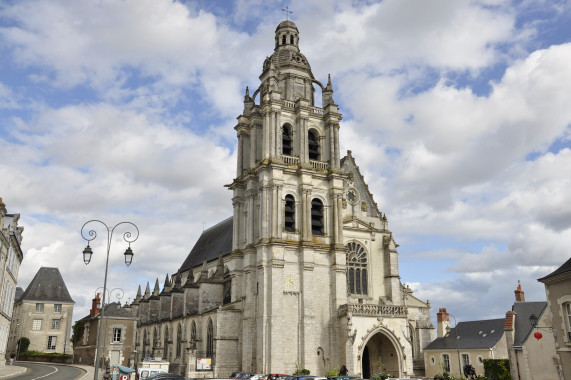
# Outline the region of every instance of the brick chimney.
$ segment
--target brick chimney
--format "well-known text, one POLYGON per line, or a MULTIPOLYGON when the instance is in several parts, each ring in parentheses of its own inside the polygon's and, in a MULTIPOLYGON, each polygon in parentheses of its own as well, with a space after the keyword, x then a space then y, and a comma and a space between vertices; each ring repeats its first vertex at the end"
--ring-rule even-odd
POLYGON ((93 300, 92 298, 92 307, 90 311, 90 315, 91 317, 95 316, 99 314, 100 310, 97 305, 100 303, 100 295, 98 292, 93 300))
POLYGON ((439 312, 437 314, 437 336, 438 338, 443 337, 447 334, 446 328, 450 326, 449 314, 446 309, 447 308, 439 308, 439 312))
POLYGON ((515 313, 513 311, 510 311, 506 312, 505 322, 505 326, 504 329, 507 330, 513 330, 514 324, 515 313))
POLYGON ((515 294, 515 298, 516 302, 525 302, 525 294, 521 287, 521 284, 519 280, 518 279, 518 284, 517 288, 514 292, 515 294))

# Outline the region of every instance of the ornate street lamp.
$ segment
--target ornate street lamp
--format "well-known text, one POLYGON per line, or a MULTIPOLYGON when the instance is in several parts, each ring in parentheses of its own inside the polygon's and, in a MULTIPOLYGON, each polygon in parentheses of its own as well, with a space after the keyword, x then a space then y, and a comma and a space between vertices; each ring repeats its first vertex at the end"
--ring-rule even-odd
MULTIPOLYGON (((139 235, 139 231, 137 226, 130 222, 121 222, 112 227, 108 227, 105 223, 99 220, 90 220, 83 225, 81 229, 81 235, 88 243, 87 247, 83 251, 83 259, 86 265, 90 262, 93 253, 89 243, 96 238, 98 234, 93 230, 86 230, 87 238, 84 232, 84 228, 91 223, 99 223, 103 225, 107 232, 107 251, 104 282, 102 306, 105 306, 105 300, 107 289, 108 266, 110 249, 113 235, 116 228, 121 225, 128 225, 129 230, 123 234, 123 240, 129 244, 127 249, 124 254, 125 258, 125 263, 128 267, 132 262, 134 254, 130 246, 130 244, 138 239, 139 235)), ((98 329, 95 356, 95 365, 94 380, 98 380, 99 360, 99 352, 102 330, 102 325, 104 318, 104 307, 100 309, 100 323, 98 323, 98 329)))
MULTIPOLYGON (((458 339, 458 326, 455 318, 453 315, 449 314, 449 316, 453 318, 455 323, 455 329, 454 327, 455 337, 455 343, 457 351, 459 367, 459 371, 460 377, 462 377, 463 369, 461 363, 460 357, 460 353, 458 339)), ((451 330, 450 326, 449 325, 445 327, 448 334, 449 334, 451 330)))

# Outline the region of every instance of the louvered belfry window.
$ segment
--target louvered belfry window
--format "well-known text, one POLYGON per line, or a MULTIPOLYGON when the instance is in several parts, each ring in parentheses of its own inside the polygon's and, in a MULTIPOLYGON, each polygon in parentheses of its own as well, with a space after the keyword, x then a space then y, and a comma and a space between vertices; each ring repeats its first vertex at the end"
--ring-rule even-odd
POLYGON ((363 246, 356 242, 351 242, 346 245, 349 251, 347 255, 347 268, 348 289, 350 294, 361 295, 368 295, 367 258, 367 254, 363 246))
POLYGON ((315 235, 321 236, 324 234, 323 211, 323 204, 320 199, 314 198, 311 203, 311 216, 312 234, 315 235))
POLYGON ((318 160, 320 155, 319 138, 314 131, 309 131, 308 134, 308 151, 309 159, 317 161, 318 160))
POLYGON ((292 155, 292 141, 291 130, 289 126, 285 126, 283 127, 282 140, 282 154, 290 156, 292 155))
POLYGON ((295 232, 295 201, 292 195, 288 194, 285 198, 284 220, 285 224, 285 230, 288 232, 295 232))

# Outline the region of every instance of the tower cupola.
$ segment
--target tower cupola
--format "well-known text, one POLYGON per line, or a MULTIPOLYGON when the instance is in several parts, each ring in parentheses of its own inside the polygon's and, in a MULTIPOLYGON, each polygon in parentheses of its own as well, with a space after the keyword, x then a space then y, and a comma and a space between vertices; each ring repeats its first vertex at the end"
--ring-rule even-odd
POLYGON ((292 50, 299 53, 299 34, 297 26, 291 21, 287 20, 282 22, 277 26, 275 34, 275 51, 282 50, 292 50))

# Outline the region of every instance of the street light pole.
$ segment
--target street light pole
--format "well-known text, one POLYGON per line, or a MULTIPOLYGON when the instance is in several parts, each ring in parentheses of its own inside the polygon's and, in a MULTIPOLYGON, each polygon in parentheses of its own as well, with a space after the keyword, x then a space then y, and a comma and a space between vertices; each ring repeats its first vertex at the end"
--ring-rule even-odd
MULTIPOLYGON (((453 318, 455 323, 455 329, 454 327, 455 335, 455 343, 457 351, 459 367, 459 376, 462 377, 463 371, 461 364, 459 347, 458 340, 458 326, 455 318, 453 315, 449 314, 449 316, 453 318)), ((450 329, 450 327, 447 328, 450 329)))
MULTIPOLYGON (((131 263, 134 255, 129 244, 137 240, 139 236, 139 231, 137 226, 130 222, 121 222, 112 227, 108 227, 104 222, 95 219, 87 222, 81 227, 81 235, 88 243, 83 252, 83 258, 86 265, 91 261, 91 257, 93 253, 89 243, 97 237, 97 233, 93 230, 86 231, 88 236, 86 237, 84 233, 84 229, 87 224, 94 223, 99 223, 103 225, 107 232, 107 251, 104 280, 102 305, 105 305, 105 299, 107 288, 108 267, 110 250, 113 234, 117 227, 124 224, 128 225, 129 230, 123 234, 123 240, 129 243, 128 247, 124 254, 125 258, 125 263, 128 267, 131 263), (132 226, 135 230, 130 230, 132 226)), ((94 380, 98 380, 99 360, 99 350, 102 330, 102 325, 104 318, 104 309, 103 306, 100 310, 100 321, 98 324, 98 329, 95 356, 95 363, 94 380)))

